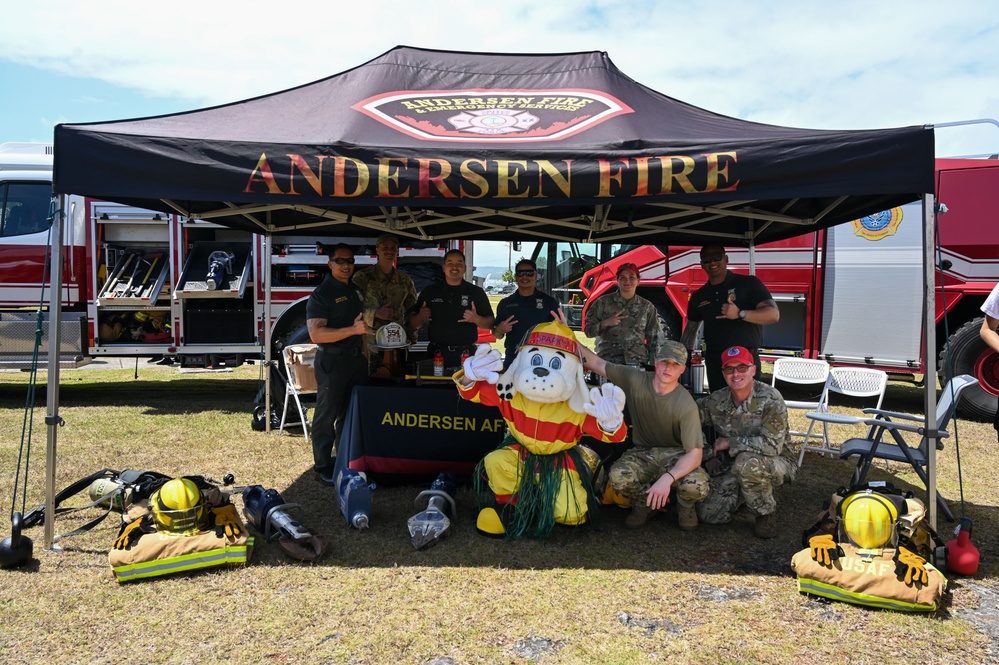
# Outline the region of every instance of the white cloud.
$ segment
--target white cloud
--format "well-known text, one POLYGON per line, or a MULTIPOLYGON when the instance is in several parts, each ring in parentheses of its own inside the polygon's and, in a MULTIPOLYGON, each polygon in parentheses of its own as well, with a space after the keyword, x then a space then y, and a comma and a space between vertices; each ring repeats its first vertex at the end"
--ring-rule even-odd
MULTIPOLYGON (((484 3, 367 1, 361 4, 307 1, 288 4, 250 0, 239 2, 178 0, 151 10, 141 3, 107 0, 91 3, 57 0, 34 3, 9 3, 0 26, 0 58, 74 76, 93 77, 152 95, 189 101, 192 108, 234 101, 299 85, 354 67, 399 44, 450 50, 524 52, 606 51, 626 75, 665 94, 719 113, 767 123, 820 128, 873 128, 999 116, 999 15, 973 0, 952 0, 943 10, 939 2, 819 2, 815 0, 757 3, 722 0, 695 3, 612 0, 484 3)), ((940 153, 999 149, 999 129, 965 140, 957 139, 957 130, 939 133, 940 153)))

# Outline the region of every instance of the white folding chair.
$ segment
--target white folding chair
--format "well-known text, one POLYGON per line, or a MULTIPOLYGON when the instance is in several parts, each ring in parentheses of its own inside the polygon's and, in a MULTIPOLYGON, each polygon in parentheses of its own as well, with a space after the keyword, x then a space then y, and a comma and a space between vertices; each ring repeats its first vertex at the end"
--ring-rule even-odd
MULTIPOLYGON (((829 364, 823 360, 796 358, 778 358, 774 363, 772 375, 772 386, 780 391, 778 383, 782 382, 798 385, 810 385, 815 386, 817 397, 821 397, 830 371, 829 364)), ((790 430, 790 434, 796 443, 800 442, 804 448, 814 439, 820 443, 822 448, 828 447, 824 434, 814 431, 817 421, 811 420, 806 431, 790 430)), ((820 401, 805 401, 784 399, 788 409, 798 409, 810 411, 820 410, 820 401)), ((799 467, 801 463, 801 457, 799 457, 799 467)))
POLYGON ((286 421, 289 401, 293 399, 297 407, 305 439, 309 442, 309 422, 306 417, 306 412, 301 400, 302 395, 315 394, 317 390, 314 367, 317 344, 297 344, 284 347, 283 354, 286 377, 286 391, 279 432, 283 432, 286 421))
POLYGON ((864 422, 866 418, 839 414, 829 412, 831 394, 838 394, 854 398, 876 398, 875 410, 881 408, 887 383, 887 372, 866 368, 849 368, 835 367, 830 370, 817 410, 807 413, 807 418, 823 423, 822 446, 803 446, 799 458, 800 467, 806 450, 830 455, 839 453, 839 447, 831 445, 828 432, 828 424, 855 424, 864 422))

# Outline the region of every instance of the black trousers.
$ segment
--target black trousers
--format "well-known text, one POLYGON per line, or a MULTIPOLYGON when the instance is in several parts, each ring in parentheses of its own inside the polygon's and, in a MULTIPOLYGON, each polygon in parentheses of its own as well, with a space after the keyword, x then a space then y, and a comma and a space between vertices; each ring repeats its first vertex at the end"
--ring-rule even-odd
POLYGON ((368 363, 366 355, 359 352, 355 355, 345 355, 323 350, 321 346, 316 354, 315 371, 317 386, 317 402, 312 421, 311 435, 314 457, 314 468, 317 473, 332 474, 335 461, 335 446, 339 441, 353 386, 366 381, 368 377, 368 363))

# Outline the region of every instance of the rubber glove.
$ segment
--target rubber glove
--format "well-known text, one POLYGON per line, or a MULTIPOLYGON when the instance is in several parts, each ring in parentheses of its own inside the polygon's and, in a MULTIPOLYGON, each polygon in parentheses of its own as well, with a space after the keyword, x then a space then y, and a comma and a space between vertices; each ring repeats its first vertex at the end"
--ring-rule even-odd
POLYGON ((830 534, 822 534, 814 536, 809 539, 809 545, 811 552, 811 556, 814 560, 823 565, 831 566, 833 561, 837 560, 843 553, 841 549, 830 534))
POLYGON ((606 383, 601 386, 592 388, 589 393, 590 402, 583 405, 584 411, 595 418, 603 431, 607 432, 614 432, 620 427, 623 421, 623 414, 625 402, 625 395, 623 390, 611 383, 606 383))
POLYGON ((924 584, 928 584, 928 574, 925 567, 926 560, 922 557, 904 547, 899 547, 894 559, 896 564, 895 571, 896 575, 901 578, 904 576, 904 582, 907 586, 917 582, 924 584))
POLYGON ((223 533, 227 537, 232 538, 237 537, 243 532, 244 528, 239 519, 234 505, 230 503, 219 507, 212 509, 217 537, 222 537, 223 533))
POLYGON ((473 382, 484 381, 493 384, 498 383, 499 372, 504 368, 500 352, 484 344, 478 346, 474 355, 467 357, 463 364, 464 376, 473 382))

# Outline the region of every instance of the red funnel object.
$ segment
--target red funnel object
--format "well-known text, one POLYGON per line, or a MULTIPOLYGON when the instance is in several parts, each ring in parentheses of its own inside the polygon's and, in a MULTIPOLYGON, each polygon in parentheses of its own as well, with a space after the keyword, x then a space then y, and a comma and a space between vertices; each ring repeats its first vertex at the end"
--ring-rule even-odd
POLYGON ((962 519, 960 525, 960 530, 956 539, 950 541, 946 544, 947 550, 947 568, 954 573, 969 576, 974 575, 978 570, 980 559, 979 551, 970 541, 971 530, 972 526, 970 520, 962 519))

